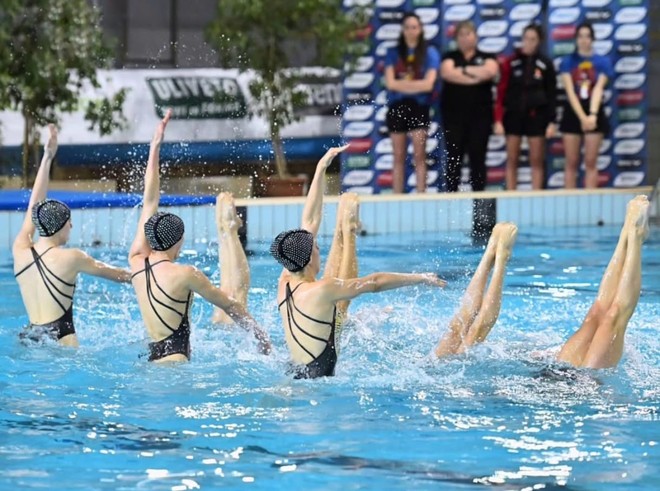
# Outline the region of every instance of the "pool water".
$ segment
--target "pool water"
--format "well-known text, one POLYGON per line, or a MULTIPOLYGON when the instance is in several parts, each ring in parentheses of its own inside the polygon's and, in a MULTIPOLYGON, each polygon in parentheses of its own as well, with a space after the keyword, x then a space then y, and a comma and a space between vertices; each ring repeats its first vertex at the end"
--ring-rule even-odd
MULTIPOLYGON (((83 277, 77 286, 75 320, 82 347, 76 351, 51 346, 28 349, 18 343, 16 334, 26 320, 10 263, 1 264, 2 309, 0 363, 0 489, 132 489, 151 490, 226 489, 468 489, 494 486, 498 489, 656 490, 660 482, 660 347, 658 328, 660 313, 660 237, 656 231, 644 246, 642 295, 629 326, 623 360, 614 370, 564 372, 548 368, 552 354, 580 323, 596 293, 598 284, 618 237, 618 227, 520 231, 506 280, 501 315, 487 341, 467 355, 438 363, 429 356, 450 319, 482 253, 461 234, 363 237, 358 242, 361 275, 378 270, 439 272, 450 284, 444 291, 421 287, 362 297, 351 305, 352 321, 344 330, 336 378, 297 382, 284 375, 287 358, 282 329, 275 311, 275 284, 279 271, 263 244, 255 246, 250 259, 252 282, 249 300, 252 313, 271 333, 275 351, 269 358, 256 353, 254 342, 239 329, 211 326, 209 305, 198 299, 191 310, 193 358, 190 364, 166 367, 149 365, 143 356, 147 342, 130 287, 83 277)), ((215 250, 186 251, 183 261, 196 264, 217 278, 215 250)), ((117 264, 125 263, 125 251, 92 249, 92 255, 117 264)), ((329 238, 322 240, 322 252, 327 252, 329 238)))

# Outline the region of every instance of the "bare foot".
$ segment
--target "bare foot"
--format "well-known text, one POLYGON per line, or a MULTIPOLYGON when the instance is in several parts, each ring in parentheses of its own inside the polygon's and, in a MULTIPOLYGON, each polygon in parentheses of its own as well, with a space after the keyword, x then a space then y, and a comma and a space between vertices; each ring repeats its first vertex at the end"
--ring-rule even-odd
POLYGON ((236 231, 244 224, 236 212, 235 204, 233 196, 231 193, 223 192, 216 197, 216 224, 219 229, 226 232, 229 231, 236 231))
POLYGON ((510 222, 504 222, 496 225, 500 227, 497 246, 497 256, 504 254, 508 260, 510 256, 517 237, 518 230, 516 225, 510 222))
POLYGON ((642 241, 646 240, 649 234, 649 229, 648 220, 650 203, 645 195, 638 195, 628 203, 625 226, 630 227, 634 227, 636 236, 641 238, 642 241))

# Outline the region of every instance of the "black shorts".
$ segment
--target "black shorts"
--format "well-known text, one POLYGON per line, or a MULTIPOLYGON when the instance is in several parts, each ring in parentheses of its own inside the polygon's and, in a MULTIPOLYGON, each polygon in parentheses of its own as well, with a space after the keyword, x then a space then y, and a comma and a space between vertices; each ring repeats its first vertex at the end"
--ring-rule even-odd
POLYGON ((506 111, 503 120, 503 124, 506 135, 524 136, 531 137, 544 137, 549 123, 546 108, 538 108, 525 111, 506 111))
POLYGON ((390 105, 386 117, 386 121, 387 127, 390 133, 407 133, 415 129, 428 128, 430 124, 430 105, 420 104, 413 98, 406 98, 395 102, 390 105))
MULTIPOLYGON (((562 119, 559 128, 562 133, 573 134, 584 134, 578 117, 568 102, 564 107, 562 119)), ((595 130, 588 132, 589 133, 601 133, 604 135, 608 135, 610 131, 610 122, 605 114, 604 109, 601 104, 597 117, 597 125, 595 130)), ((586 114, 589 114, 589 100, 585 101, 581 101, 582 107, 586 114)))

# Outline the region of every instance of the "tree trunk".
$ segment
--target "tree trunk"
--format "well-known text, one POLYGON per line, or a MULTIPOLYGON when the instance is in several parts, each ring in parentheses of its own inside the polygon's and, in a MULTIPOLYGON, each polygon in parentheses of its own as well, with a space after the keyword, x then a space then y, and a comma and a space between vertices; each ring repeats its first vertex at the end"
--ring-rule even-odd
POLYGON ((272 133, 272 144, 274 152, 276 168, 279 179, 285 179, 289 177, 288 168, 286 157, 283 146, 283 143, 278 129, 272 133))
POLYGON ((31 132, 31 121, 29 115, 23 110, 24 124, 24 130, 22 152, 22 178, 21 183, 23 188, 28 188, 29 164, 29 152, 30 154, 29 136, 31 132))

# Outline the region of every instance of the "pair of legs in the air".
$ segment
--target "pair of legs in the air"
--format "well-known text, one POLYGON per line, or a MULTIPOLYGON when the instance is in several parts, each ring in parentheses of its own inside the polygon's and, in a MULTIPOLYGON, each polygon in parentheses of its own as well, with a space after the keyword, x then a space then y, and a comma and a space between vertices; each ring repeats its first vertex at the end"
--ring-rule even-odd
MULTIPOLYGON (((641 247, 648 234, 648 199, 644 196, 638 196, 629 202, 625 221, 615 250, 601 281, 597 297, 581 326, 568 340, 557 355, 557 359, 578 367, 595 368, 616 367, 622 355, 626 328, 639 299, 641 284, 641 247)), ((441 357, 464 352, 471 346, 485 339, 497 319, 501 305, 502 287, 505 270, 517 232, 514 224, 496 224, 481 261, 463 297, 460 309, 450 323, 449 329, 436 348, 436 356, 441 357), (486 291, 486 282, 492 270, 492 279, 486 291)))
MULTIPOLYGON (((223 291, 246 307, 248 291, 250 286, 250 272, 247 259, 237 232, 243 223, 237 213, 232 195, 223 192, 216 197, 216 224, 218 231, 219 265, 221 273, 220 285, 223 291)), ((341 196, 338 204, 336 226, 323 277, 330 277, 342 279, 356 278, 358 273, 356 249, 356 234, 359 227, 359 201, 356 193, 346 193, 341 196)), ((215 309, 213 317, 213 322, 229 324, 233 322, 221 309, 215 309)), ((350 301, 342 301, 337 304, 338 319, 345 317, 350 301)), ((337 325, 337 337, 339 337, 341 323, 337 325)))

